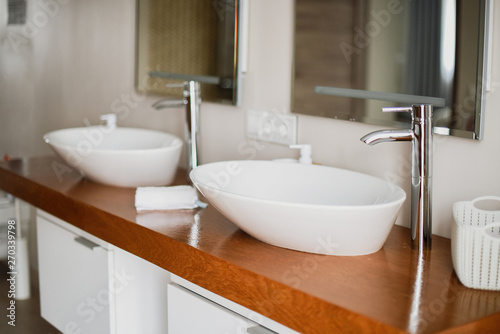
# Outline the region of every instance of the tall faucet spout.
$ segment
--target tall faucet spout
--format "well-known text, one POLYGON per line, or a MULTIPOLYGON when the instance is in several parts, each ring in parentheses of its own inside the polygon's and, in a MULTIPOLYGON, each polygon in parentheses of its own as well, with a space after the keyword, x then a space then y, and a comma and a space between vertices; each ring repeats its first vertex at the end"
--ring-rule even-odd
POLYGON ((399 141, 413 141, 415 134, 410 128, 405 130, 385 130, 375 131, 364 136, 360 140, 369 145, 373 145, 384 142, 399 141))
POLYGON ((384 112, 411 112, 412 118, 411 129, 401 130, 383 130, 373 132, 361 138, 361 141, 369 145, 374 145, 382 142, 403 141, 412 141, 412 149, 411 216, 411 247, 420 251, 431 250, 432 222, 432 145, 433 135, 432 118, 433 110, 432 105, 414 105, 411 107, 382 108, 384 112))
MULTIPOLYGON (((198 166, 198 141, 199 119, 199 112, 201 101, 200 83, 196 81, 187 81, 182 84, 167 84, 167 87, 180 87, 184 88, 183 95, 183 99, 173 99, 169 98, 158 101, 153 104, 152 107, 158 110, 166 108, 171 108, 186 107, 186 123, 185 132, 187 163, 187 167, 188 173, 198 166)), ((188 181, 191 182, 191 181, 188 175, 188 181)))
POLYGON ((168 108, 177 108, 184 107, 186 103, 184 100, 180 99, 163 99, 156 102, 151 106, 157 110, 161 109, 168 108))

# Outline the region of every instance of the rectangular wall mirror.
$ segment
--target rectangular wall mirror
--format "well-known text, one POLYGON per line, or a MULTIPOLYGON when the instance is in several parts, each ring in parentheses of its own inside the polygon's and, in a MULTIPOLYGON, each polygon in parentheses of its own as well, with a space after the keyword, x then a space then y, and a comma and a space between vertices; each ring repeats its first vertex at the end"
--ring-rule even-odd
POLYGON ((297 113, 396 127, 408 127, 409 116, 404 113, 381 113, 381 106, 400 106, 404 104, 419 103, 429 97, 438 102, 434 109, 435 132, 476 139, 482 139, 481 121, 485 88, 483 84, 485 61, 485 51, 489 0, 480 0, 295 0, 295 14, 294 74, 292 110, 297 113), (406 103, 396 103, 391 98, 392 93, 411 97, 406 103), (351 98, 360 94, 362 98, 351 98))
POLYGON ((238 104, 238 75, 237 52, 238 48, 239 0, 137 0, 136 80, 136 86, 139 91, 181 98, 183 91, 179 85, 184 81, 193 80, 201 82, 202 100, 226 104, 238 104))

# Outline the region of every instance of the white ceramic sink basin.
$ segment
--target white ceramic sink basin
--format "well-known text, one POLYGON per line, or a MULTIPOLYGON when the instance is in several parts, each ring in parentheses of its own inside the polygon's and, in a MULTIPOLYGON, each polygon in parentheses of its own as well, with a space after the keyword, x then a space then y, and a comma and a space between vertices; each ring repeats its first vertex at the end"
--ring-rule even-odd
POLYGON ((92 126, 90 127, 72 128, 59 130, 48 133, 43 137, 45 142, 70 166, 76 169, 82 174, 89 179, 102 184, 121 187, 156 186, 168 185, 172 183, 176 173, 182 147, 182 141, 176 136, 163 132, 145 129, 131 128, 116 128, 112 129, 102 126, 92 126))
POLYGON ((275 162, 271 161, 227 161, 201 165, 191 172, 190 177, 198 189, 221 213, 247 233, 264 242, 285 248, 314 253, 334 255, 360 255, 374 253, 382 248, 397 217, 407 194, 399 187, 372 176, 346 170, 323 166, 275 162))

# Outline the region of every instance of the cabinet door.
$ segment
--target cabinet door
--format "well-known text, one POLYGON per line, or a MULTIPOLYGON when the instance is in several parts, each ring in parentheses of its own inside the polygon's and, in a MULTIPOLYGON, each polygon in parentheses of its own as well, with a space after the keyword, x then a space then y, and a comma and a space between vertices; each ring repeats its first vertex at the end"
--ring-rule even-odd
POLYGON ((187 334, 192 333, 215 334, 221 334, 274 333, 239 315, 211 301, 175 284, 169 284, 168 289, 168 334, 187 334))
POLYGON ((109 251, 93 242, 79 236, 39 215, 37 219, 41 311, 42 317, 64 333, 90 333, 94 334, 103 333, 111 333, 115 330, 111 324, 111 312, 113 297, 108 286, 111 255, 109 251))
POLYGON ((114 285, 115 297, 116 329, 116 333, 121 334, 157 334, 167 334, 167 287, 170 280, 170 273, 159 267, 121 249, 113 247, 114 267, 114 276, 110 283, 114 285))

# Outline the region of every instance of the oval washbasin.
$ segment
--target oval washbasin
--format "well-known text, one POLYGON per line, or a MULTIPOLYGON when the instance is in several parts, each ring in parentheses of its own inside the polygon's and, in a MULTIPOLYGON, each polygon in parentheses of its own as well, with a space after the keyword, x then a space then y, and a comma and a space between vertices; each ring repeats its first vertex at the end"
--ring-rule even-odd
POLYGON ((271 161, 227 161, 205 164, 198 167, 190 173, 192 181, 202 194, 226 217, 247 233, 264 242, 285 248, 314 253, 334 255, 360 255, 373 253, 381 249, 384 244, 406 198, 406 194, 400 187, 375 177, 347 170, 323 166, 275 162, 271 161))
POLYGON ((102 184, 121 187, 156 186, 168 185, 173 182, 177 169, 182 147, 182 141, 176 136, 163 132, 145 129, 133 128, 116 128, 112 129, 102 126, 91 126, 89 127, 73 128, 58 130, 45 134, 43 138, 60 157, 70 166, 76 169, 82 174, 89 179, 102 184))

